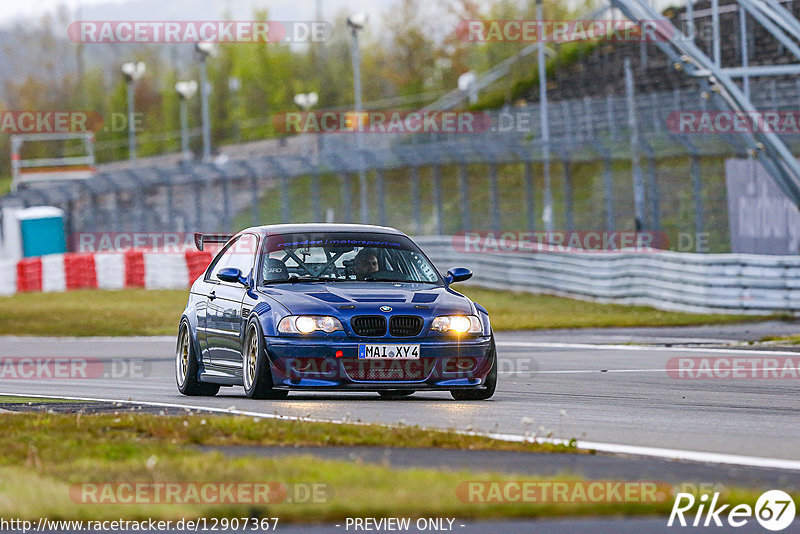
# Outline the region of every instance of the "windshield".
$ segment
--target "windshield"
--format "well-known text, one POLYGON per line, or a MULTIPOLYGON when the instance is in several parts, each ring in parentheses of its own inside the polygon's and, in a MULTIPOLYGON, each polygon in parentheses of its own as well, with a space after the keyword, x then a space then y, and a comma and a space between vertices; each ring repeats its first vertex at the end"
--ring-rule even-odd
POLYGON ((333 281, 410 282, 440 284, 441 279, 436 269, 412 241, 404 236, 381 234, 312 232, 301 234, 287 234, 268 237, 262 264, 262 283, 287 283, 307 281, 333 281))

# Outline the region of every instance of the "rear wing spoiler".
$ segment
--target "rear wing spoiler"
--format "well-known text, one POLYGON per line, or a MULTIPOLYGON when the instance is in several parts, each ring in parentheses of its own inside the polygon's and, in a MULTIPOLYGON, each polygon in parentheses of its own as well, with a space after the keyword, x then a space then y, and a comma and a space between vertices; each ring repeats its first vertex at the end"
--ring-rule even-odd
POLYGON ((194 232, 194 241, 196 246, 198 250, 203 251, 205 243, 227 243, 236 234, 206 234, 198 232, 194 232))

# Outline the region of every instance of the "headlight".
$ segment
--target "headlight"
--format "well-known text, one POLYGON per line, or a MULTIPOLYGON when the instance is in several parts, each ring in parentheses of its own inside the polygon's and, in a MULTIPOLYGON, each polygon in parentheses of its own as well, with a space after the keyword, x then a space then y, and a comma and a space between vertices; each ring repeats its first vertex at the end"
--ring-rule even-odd
POLYGON ((334 317, 328 316, 286 316, 279 322, 278 329, 278 333, 291 333, 308 334, 317 331, 321 331, 329 333, 339 330, 344 330, 339 320, 334 317))
POLYGON ((300 316, 295 319, 294 323, 297 330, 301 333, 311 333, 317 329, 316 320, 312 317, 304 316, 300 316))
POLYGON ((477 316, 472 315, 468 316, 444 316, 436 317, 432 323, 431 329, 440 332, 453 332, 459 334, 478 334, 482 332, 482 324, 477 316))

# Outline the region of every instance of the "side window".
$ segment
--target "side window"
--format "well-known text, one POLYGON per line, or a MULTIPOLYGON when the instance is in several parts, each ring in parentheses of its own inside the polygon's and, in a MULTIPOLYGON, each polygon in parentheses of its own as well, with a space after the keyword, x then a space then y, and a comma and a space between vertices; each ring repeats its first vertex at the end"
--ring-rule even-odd
POLYGON ((238 239, 226 248, 223 252, 215 261, 207 277, 207 280, 212 281, 220 281, 216 276, 220 269, 227 267, 231 257, 233 253, 234 248, 238 239))
POLYGON ((239 269, 245 276, 249 276, 252 270, 254 261, 257 251, 258 240, 256 236, 251 234, 244 234, 231 247, 232 252, 227 267, 231 267, 239 269))
POLYGON ((250 273, 257 247, 258 240, 253 234, 244 234, 231 243, 217 260, 213 266, 208 276, 207 280, 212 281, 219 281, 216 275, 222 269, 228 267, 233 267, 238 269, 246 276, 250 273))

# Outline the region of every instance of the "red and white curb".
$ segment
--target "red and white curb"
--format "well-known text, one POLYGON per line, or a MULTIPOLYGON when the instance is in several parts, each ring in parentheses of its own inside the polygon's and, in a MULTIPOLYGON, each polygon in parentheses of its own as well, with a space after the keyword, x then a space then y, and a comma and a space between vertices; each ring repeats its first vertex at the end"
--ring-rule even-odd
POLYGON ((23 292, 57 292, 75 289, 97 288, 102 289, 141 288, 152 289, 171 289, 186 288, 202 274, 212 259, 212 252, 191 250, 184 252, 169 253, 141 250, 131 250, 117 253, 67 253, 15 260, 0 260, 0 295, 10 295, 23 292))

